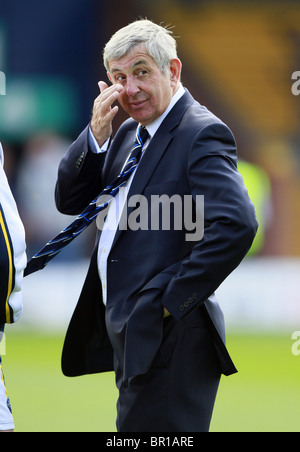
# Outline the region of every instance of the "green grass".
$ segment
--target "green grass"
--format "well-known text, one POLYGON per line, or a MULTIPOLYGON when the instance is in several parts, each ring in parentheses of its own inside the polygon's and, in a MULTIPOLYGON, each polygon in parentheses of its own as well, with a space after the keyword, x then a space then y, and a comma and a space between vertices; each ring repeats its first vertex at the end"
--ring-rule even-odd
POLYGON ((233 335, 228 337, 228 347, 240 373, 227 377, 222 378, 211 427, 211 431, 226 432, 300 432, 300 356, 294 356, 291 350, 292 344, 291 333, 284 335, 233 335))
POLYGON ((11 400, 16 428, 17 432, 108 432, 115 431, 115 425, 117 392, 115 388, 113 373, 108 373, 77 378, 67 378, 61 374, 60 360, 63 341, 63 337, 49 336, 34 334, 6 334, 6 354, 3 358, 3 364, 8 392, 11 400))
MULTIPOLYGON (((63 341, 63 336, 49 336, 36 333, 32 334, 17 332, 12 328, 8 330, 6 337, 6 354, 3 358, 6 381, 13 408, 17 432, 115 432, 115 425, 117 392, 115 388, 113 373, 102 374, 71 379, 63 376, 60 369, 60 358, 63 341)), ((292 342, 290 332, 285 335, 228 335, 228 346, 240 373, 233 376, 222 378, 211 427, 211 432, 295 432, 300 430, 300 356, 294 356, 291 351, 292 342)))

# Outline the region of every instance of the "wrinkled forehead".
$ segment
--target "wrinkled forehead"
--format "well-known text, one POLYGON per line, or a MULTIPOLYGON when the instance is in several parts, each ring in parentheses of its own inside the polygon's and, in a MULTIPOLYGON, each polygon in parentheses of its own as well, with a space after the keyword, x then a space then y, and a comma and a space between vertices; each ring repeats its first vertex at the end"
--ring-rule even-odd
POLYGON ((108 62, 109 72, 112 73, 120 69, 132 69, 137 66, 141 64, 145 64, 149 66, 158 66, 154 59, 149 53, 146 48, 144 44, 138 44, 132 48, 125 54, 119 57, 112 58, 108 62))

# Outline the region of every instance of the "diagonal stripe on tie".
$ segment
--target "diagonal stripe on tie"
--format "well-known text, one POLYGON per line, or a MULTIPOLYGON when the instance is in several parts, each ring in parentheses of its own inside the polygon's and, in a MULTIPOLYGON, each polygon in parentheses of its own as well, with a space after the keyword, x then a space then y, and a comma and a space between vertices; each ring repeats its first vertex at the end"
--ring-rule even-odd
POLYGON ((27 276, 37 271, 42 269, 66 246, 82 233, 96 218, 100 211, 102 211, 117 194, 120 188, 126 183, 130 176, 137 166, 141 157, 143 147, 149 135, 147 130, 144 126, 139 126, 136 133, 136 137, 133 148, 130 153, 129 156, 117 178, 100 193, 74 221, 74 222, 62 231, 54 238, 47 243, 43 249, 33 256, 28 263, 23 276, 27 276), (100 204, 97 202, 103 195, 109 195, 111 198, 100 204))

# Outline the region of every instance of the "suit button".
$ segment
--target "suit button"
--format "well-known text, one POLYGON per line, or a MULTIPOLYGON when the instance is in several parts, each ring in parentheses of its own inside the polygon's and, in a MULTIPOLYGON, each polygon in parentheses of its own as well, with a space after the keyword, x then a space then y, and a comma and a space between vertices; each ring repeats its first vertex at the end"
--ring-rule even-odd
POLYGON ((179 311, 183 311, 185 309, 184 305, 181 305, 179 309, 181 310, 179 311))
POLYGON ((195 292, 192 296, 195 301, 198 297, 198 294, 196 293, 195 292))
POLYGON ((76 163, 76 167, 79 168, 80 168, 81 165, 83 161, 85 155, 84 152, 82 152, 76 163))
POLYGON ((194 300, 191 296, 188 300, 188 303, 191 304, 192 304, 194 300))
POLYGON ((187 308, 188 308, 190 304, 189 301, 185 301, 187 302, 184 302, 184 307, 187 308))

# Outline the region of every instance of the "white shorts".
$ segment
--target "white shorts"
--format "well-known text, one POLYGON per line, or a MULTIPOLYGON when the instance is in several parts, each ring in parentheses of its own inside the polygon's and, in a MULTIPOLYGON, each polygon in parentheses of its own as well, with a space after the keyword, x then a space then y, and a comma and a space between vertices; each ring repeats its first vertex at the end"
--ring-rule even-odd
POLYGON ((1 356, 0 357, 0 431, 7 430, 14 430, 15 427, 14 424, 11 408, 10 403, 5 385, 4 374, 3 375, 1 356))

